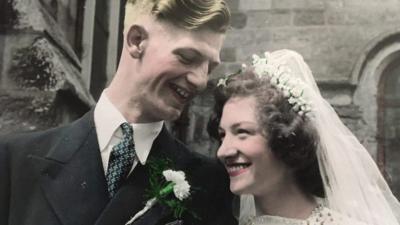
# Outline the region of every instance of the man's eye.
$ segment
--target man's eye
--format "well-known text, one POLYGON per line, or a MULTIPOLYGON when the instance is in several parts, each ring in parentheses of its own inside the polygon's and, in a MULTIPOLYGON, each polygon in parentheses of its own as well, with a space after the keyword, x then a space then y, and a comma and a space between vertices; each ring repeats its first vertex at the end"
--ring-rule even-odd
POLYGON ((192 57, 191 57, 184 55, 180 54, 179 56, 178 54, 178 58, 180 62, 186 65, 189 65, 193 63, 194 62, 194 58, 192 57))

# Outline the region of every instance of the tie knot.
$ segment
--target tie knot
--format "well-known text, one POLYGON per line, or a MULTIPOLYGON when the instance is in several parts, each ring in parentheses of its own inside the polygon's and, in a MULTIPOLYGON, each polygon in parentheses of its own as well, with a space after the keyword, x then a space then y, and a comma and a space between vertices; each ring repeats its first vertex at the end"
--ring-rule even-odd
POLYGON ((129 123, 125 122, 120 125, 120 126, 122 130, 123 135, 126 136, 132 136, 133 134, 133 129, 131 125, 129 123))

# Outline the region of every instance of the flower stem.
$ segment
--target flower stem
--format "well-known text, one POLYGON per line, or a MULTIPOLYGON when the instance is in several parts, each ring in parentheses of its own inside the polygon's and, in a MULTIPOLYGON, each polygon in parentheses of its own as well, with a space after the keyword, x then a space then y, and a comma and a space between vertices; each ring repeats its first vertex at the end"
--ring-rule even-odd
POLYGON ((135 216, 131 218, 125 225, 129 225, 135 221, 135 220, 141 216, 146 212, 153 206, 154 206, 157 200, 156 198, 151 198, 153 199, 148 200, 146 203, 145 207, 134 215, 135 216))
POLYGON ((161 190, 160 191, 160 196, 164 196, 167 195, 173 191, 174 184, 173 182, 169 182, 166 187, 165 187, 161 190))

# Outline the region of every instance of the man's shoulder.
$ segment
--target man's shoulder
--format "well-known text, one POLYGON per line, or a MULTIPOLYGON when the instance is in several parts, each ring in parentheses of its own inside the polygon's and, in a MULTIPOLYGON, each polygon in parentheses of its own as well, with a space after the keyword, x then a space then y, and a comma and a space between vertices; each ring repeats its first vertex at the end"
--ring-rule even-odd
POLYGON ((180 159, 186 162, 182 163, 184 164, 187 170, 189 170, 196 180, 200 180, 203 181, 208 180, 209 184, 213 185, 220 182, 219 181, 225 180, 227 177, 225 170, 221 164, 216 157, 207 156, 195 151, 195 149, 192 149, 186 145, 179 141, 177 141, 179 146, 179 153, 185 156, 180 159))
POLYGON ((196 180, 209 180, 213 178, 218 177, 225 176, 224 169, 215 157, 207 156, 195 151, 195 149, 192 149, 182 142, 173 136, 167 129, 163 129, 153 147, 154 155, 159 155, 168 158, 173 161, 175 169, 185 171, 189 176, 196 177, 196 180))
POLYGON ((187 145, 176 139, 177 146, 180 153, 184 155, 186 159, 191 161, 191 165, 201 167, 203 171, 219 169, 222 167, 219 164, 217 159, 209 156, 204 155, 189 147, 187 145))
POLYGON ((189 161, 192 166, 202 162, 207 164, 212 162, 212 160, 205 156, 191 149, 184 143, 180 140, 173 136, 173 135, 169 130, 164 127, 158 137, 153 146, 154 149, 161 149, 162 155, 169 158, 172 157, 173 160, 183 164, 184 165, 189 163, 183 163, 189 161))
POLYGON ((41 145, 51 146, 53 142, 55 143, 62 136, 60 135, 65 128, 65 126, 61 127, 58 127, 40 131, 26 131, 15 133, 11 133, 0 136, 0 149, 7 149, 11 152, 16 154, 35 149, 36 146, 43 146, 41 145))
POLYGON ((19 132, 0 135, 0 150, 4 151, 5 148, 13 154, 28 154, 28 152, 33 153, 31 152, 36 151, 39 153, 43 153, 47 152, 50 148, 60 142, 64 138, 69 135, 79 132, 83 132, 82 126, 80 126, 82 118, 68 124, 62 125, 44 130, 34 131, 23 131, 19 132))
POLYGON ((91 128, 89 127, 94 127, 94 123, 91 115, 88 113, 72 122, 66 124, 62 124, 56 127, 49 128, 44 130, 26 131, 11 133, 0 135, 0 144, 9 144, 13 145, 14 144, 18 145, 44 142, 49 143, 54 139, 58 139, 65 134, 82 131, 84 127, 91 128))
POLYGON ((61 127, 57 127, 51 128, 45 130, 23 131, 11 133, 4 134, 0 136, 0 143, 7 144, 12 144, 10 145, 17 144, 31 143, 33 142, 35 143, 42 140, 48 140, 49 137, 56 136, 61 130, 65 129, 65 125, 61 127))
POLYGON ((179 166, 178 170, 183 170, 191 187, 191 196, 187 206, 199 218, 195 219, 189 216, 189 224, 236 224, 231 214, 231 194, 229 191, 229 178, 221 163, 214 157, 204 155, 192 149, 185 144, 175 138, 172 138, 174 143, 169 146, 175 149, 169 149, 168 152, 174 155, 173 158, 179 166))

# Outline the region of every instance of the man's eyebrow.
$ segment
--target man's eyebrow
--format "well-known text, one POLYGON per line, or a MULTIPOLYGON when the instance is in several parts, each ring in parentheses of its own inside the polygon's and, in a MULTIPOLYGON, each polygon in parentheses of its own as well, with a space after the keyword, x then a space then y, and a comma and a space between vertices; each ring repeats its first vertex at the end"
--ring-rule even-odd
POLYGON ((178 48, 173 51, 175 54, 179 52, 179 51, 183 52, 187 52, 190 51, 192 53, 196 54, 196 57, 200 57, 209 59, 210 61, 210 68, 214 68, 220 64, 219 56, 218 59, 209 58, 209 57, 201 53, 201 52, 194 48, 186 47, 188 48, 182 47, 184 48, 178 48))
POLYGON ((176 53, 174 54, 181 52, 186 53, 184 52, 189 53, 196 54, 196 57, 204 57, 204 56, 201 52, 200 53, 197 49, 188 47, 189 48, 184 47, 182 48, 178 48, 174 50, 173 49, 173 53, 176 53))

